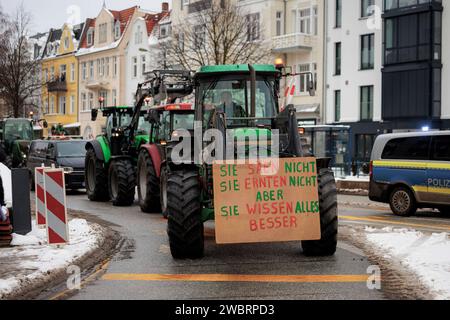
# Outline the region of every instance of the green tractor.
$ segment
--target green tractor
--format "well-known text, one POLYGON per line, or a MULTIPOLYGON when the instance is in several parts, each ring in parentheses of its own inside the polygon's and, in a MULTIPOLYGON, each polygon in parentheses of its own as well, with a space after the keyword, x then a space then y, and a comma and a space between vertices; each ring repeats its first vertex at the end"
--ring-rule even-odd
POLYGON ((24 118, 8 118, 0 120, 0 141, 6 154, 5 165, 11 168, 17 168, 24 167, 26 164, 30 144, 34 137, 33 122, 32 120, 24 118))
MULTIPOLYGON (((287 69, 270 65, 228 65, 224 66, 206 66, 201 68, 194 78, 195 96, 195 124, 202 126, 202 132, 212 129, 219 130, 224 138, 224 148, 231 143, 227 140, 245 134, 250 130, 260 136, 269 136, 273 130, 278 130, 279 140, 279 158, 303 158, 308 157, 300 137, 295 107, 291 105, 279 107, 280 82, 284 77, 297 75, 286 72, 287 69), (226 136, 231 132, 232 136, 226 136)), ((204 223, 215 218, 213 166, 193 152, 189 161, 175 161, 170 154, 167 160, 167 172, 168 234, 172 256, 176 259, 196 259, 204 256, 204 223)), ((338 227, 337 212, 337 190, 333 172, 329 167, 330 159, 317 159, 317 180, 320 210, 321 240, 302 241, 303 254, 321 256, 332 255, 336 252, 338 227)), ((197 150, 204 150, 209 143, 193 138, 192 144, 198 144, 197 150)), ((223 160, 236 160, 237 149, 232 157, 223 160)), ((313 92, 313 80, 307 86, 313 92)), ((252 141, 248 141, 248 148, 252 141)), ((230 155, 224 150, 224 154, 230 155)))
MULTIPOLYGON (((106 119, 106 132, 86 145, 85 180, 88 198, 92 201, 107 201, 112 200, 113 206, 131 206, 135 199, 137 162, 141 147, 149 144, 150 140, 149 134, 151 127, 149 119, 150 103, 159 104, 192 93, 192 85, 179 88, 181 80, 184 84, 191 77, 190 72, 166 70, 156 70, 149 73, 148 80, 138 85, 136 93, 136 105, 132 107, 112 107, 100 109, 106 119), (180 80, 172 82, 166 80, 174 78, 180 80)), ((96 121, 99 112, 95 108, 92 112, 92 121, 96 121)))
MULTIPOLYGON (((117 106, 101 108, 101 112, 106 119, 106 128, 105 133, 99 136, 94 140, 87 143, 86 148, 85 173, 85 181, 88 198, 92 201, 107 201, 112 200, 113 205, 118 206, 131 206, 135 199, 136 178, 136 166, 138 151, 141 145, 148 143, 148 135, 149 127, 148 122, 144 119, 146 112, 141 110, 137 113, 134 107, 117 106)), ((94 109, 92 112, 92 121, 96 121, 98 114, 98 110, 94 109)))

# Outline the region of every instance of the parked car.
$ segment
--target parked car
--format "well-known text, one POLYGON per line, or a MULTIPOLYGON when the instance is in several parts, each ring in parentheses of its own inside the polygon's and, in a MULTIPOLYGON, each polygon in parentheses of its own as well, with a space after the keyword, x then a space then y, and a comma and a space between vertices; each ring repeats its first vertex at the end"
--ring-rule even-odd
POLYGON ((370 199, 378 202, 389 203, 394 214, 401 216, 409 216, 414 214, 418 208, 435 208, 445 213, 450 213, 450 131, 440 131, 438 132, 428 132, 393 134, 382 135, 377 138, 372 152, 369 195, 370 199))
POLYGON ((30 181, 32 189, 34 188, 34 172, 36 167, 41 167, 43 163, 45 167, 50 167, 53 165, 57 168, 65 168, 70 172, 65 175, 66 188, 71 190, 84 189, 85 187, 84 177, 85 157, 85 149, 86 141, 82 140, 74 140, 39 140, 33 141, 30 147, 29 157, 27 163, 27 167, 30 172, 30 181))

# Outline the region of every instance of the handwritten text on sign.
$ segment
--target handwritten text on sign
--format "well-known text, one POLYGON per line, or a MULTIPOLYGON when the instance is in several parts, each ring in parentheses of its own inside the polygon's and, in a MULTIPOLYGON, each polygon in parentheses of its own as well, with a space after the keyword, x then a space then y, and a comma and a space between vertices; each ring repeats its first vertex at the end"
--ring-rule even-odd
POLYGON ((216 242, 221 244, 270 242, 296 241, 305 240, 317 240, 321 239, 320 226, 320 215, 316 158, 290 158, 288 159, 280 159, 278 164, 268 162, 257 164, 236 164, 232 161, 214 165, 214 200, 216 224, 216 242))

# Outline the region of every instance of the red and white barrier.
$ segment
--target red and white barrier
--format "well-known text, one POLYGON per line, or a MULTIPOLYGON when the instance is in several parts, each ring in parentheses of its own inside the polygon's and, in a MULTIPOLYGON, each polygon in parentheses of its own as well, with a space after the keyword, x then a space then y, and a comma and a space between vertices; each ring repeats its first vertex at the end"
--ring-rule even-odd
POLYGON ((40 227, 45 227, 46 225, 45 200, 44 177, 44 172, 45 168, 41 167, 42 168, 36 168, 35 171, 35 175, 36 207, 36 216, 37 226, 40 227))
POLYGON ((48 244, 55 245, 63 245, 69 243, 69 235, 67 214, 64 169, 45 169, 44 172, 45 207, 47 227, 48 244))

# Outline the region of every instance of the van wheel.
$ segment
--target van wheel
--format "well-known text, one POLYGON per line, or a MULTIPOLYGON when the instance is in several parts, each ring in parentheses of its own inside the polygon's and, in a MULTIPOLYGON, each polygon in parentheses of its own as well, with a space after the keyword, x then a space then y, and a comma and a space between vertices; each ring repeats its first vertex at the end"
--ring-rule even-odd
POLYGON ((394 214, 398 216, 407 217, 411 216, 417 212, 417 206, 414 194, 406 187, 396 187, 392 192, 390 196, 390 207, 394 214))
POLYGON ((449 215, 450 213, 450 206, 445 206, 447 207, 440 207, 439 209, 440 213, 447 215, 449 215))

